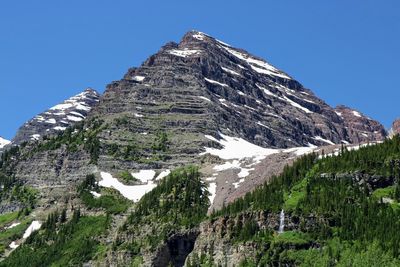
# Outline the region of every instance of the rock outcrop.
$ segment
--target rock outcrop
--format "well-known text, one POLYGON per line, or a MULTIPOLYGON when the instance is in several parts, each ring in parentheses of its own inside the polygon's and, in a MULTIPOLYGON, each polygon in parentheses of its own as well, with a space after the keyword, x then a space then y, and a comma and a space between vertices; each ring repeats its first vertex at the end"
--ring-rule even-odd
POLYGON ((400 119, 397 119, 393 122, 392 127, 390 131, 390 135, 393 135, 400 134, 400 119))
POLYGON ((335 112, 344 120, 344 124, 347 130, 349 137, 350 143, 358 143, 376 141, 380 141, 384 140, 387 135, 387 132, 382 124, 364 115, 358 111, 342 105, 335 107, 335 112))

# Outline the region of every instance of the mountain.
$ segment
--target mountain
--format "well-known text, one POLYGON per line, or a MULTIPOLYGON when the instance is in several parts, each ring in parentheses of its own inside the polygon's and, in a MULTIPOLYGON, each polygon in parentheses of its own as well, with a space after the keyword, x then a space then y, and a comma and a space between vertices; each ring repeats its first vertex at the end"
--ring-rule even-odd
MULTIPOLYGON (((387 135, 382 125, 359 112, 343 106, 332 108, 288 74, 244 50, 233 47, 201 32, 190 31, 177 43, 169 42, 138 67, 129 69, 122 79, 109 84, 101 97, 90 89, 35 117, 22 127, 13 141, 17 145, 4 152, 0 162, 0 216, 0 228, 6 232, 0 239, 0 250, 6 258, 0 266, 45 266, 49 265, 122 266, 200 266, 238 266, 277 265, 281 262, 294 267, 299 262, 314 260, 319 250, 327 258, 330 254, 318 248, 328 247, 330 251, 342 251, 338 244, 350 249, 347 228, 364 230, 359 224, 363 217, 352 210, 354 203, 366 208, 383 196, 389 201, 397 201, 395 167, 399 142, 396 138, 377 144, 387 135), (351 214, 358 216, 356 221, 348 220, 351 214)), ((380 221, 370 215, 371 229, 383 230, 382 224, 373 228, 372 223, 387 223, 389 216, 380 221)), ((386 215, 391 216, 384 206, 370 206, 386 215)), ((353 236, 356 242, 361 242, 367 231, 353 236)), ((383 236, 381 232, 367 232, 374 236, 383 236)), ((390 248, 396 248, 396 238, 390 248)))
POLYGON ((68 127, 73 125, 77 122, 84 120, 93 107, 98 103, 100 95, 94 90, 88 87, 86 90, 68 99, 44 112, 39 114, 20 127, 12 141, 13 144, 20 144, 23 142, 33 140, 38 140, 44 136, 48 135, 52 135, 64 130, 68 127))
MULTIPOLYGON (((199 153, 210 141, 203 135, 210 135, 218 139, 223 135, 242 138, 261 147, 276 148, 285 148, 306 146, 348 143, 356 143, 367 138, 358 137, 359 127, 358 123, 351 123, 337 114, 335 110, 287 74, 279 70, 264 60, 250 54, 244 50, 232 47, 201 32, 191 31, 184 36, 179 44, 171 42, 167 44, 158 52, 150 57, 138 68, 131 68, 123 79, 109 85, 98 107, 93 113, 109 122, 117 117, 129 120, 133 125, 133 130, 128 134, 133 138, 141 139, 139 135, 155 133, 154 125, 166 132, 171 132, 176 138, 172 142, 173 153, 187 158, 199 153)), ((124 127, 114 125, 111 134, 104 139, 116 139, 118 135, 127 133, 124 127)), ((374 126, 380 123, 368 121, 374 126)), ((372 140, 375 134, 368 132, 372 140)))
POLYGON ((11 142, 5 139, 0 136, 0 149, 2 149, 2 148, 10 143, 11 142))

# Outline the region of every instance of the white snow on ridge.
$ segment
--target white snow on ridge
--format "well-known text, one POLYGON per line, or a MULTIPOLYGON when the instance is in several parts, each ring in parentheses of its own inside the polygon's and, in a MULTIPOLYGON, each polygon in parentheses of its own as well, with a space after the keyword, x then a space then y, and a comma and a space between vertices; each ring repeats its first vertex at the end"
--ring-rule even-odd
POLYGON ((31 134, 31 139, 32 141, 39 140, 41 136, 42 135, 36 134, 32 135, 31 134))
POLYGON ((314 137, 313 138, 313 139, 327 143, 331 145, 335 145, 336 144, 331 141, 326 139, 325 139, 320 136, 316 136, 314 137))
POLYGON ((209 102, 213 102, 211 100, 203 96, 198 96, 198 98, 205 100, 209 102))
MULTIPOLYGON (((66 100, 62 103, 57 105, 50 108, 50 110, 57 111, 61 112, 74 107, 74 108, 79 110, 90 111, 91 109, 90 107, 85 104, 84 100, 88 98, 89 98, 87 90, 83 92, 70 98, 66 100)), ((58 115, 62 115, 61 113, 58 115)))
POLYGON ((268 95, 279 98, 279 97, 270 91, 268 89, 257 84, 255 85, 260 89, 267 95, 268 95))
POLYGON ((297 103, 294 101, 290 99, 285 96, 282 97, 293 106, 302 110, 307 113, 313 113, 313 112, 297 103))
POLYGON ((57 126, 55 127, 53 127, 53 129, 58 131, 62 131, 66 130, 67 127, 57 126))
POLYGON ((64 104, 59 104, 49 109, 52 110, 65 110, 73 107, 73 104, 71 103, 62 103, 64 104))
POLYGON ((222 139, 218 140, 211 136, 207 135, 205 137, 221 144, 224 148, 220 150, 220 149, 205 147, 206 151, 200 154, 205 154, 209 153, 213 155, 219 156, 220 158, 228 160, 231 159, 240 159, 256 157, 265 157, 272 154, 280 152, 278 149, 270 149, 261 147, 253 144, 241 138, 233 137, 228 136, 221 133, 218 133, 222 139))
POLYGON ((126 198, 135 202, 139 201, 145 194, 149 192, 154 188, 157 186, 152 182, 154 181, 148 181, 148 183, 144 185, 138 185, 128 186, 123 184, 115 178, 110 174, 105 172, 101 172, 100 174, 102 178, 98 185, 109 188, 113 188, 120 192, 126 198))
POLYGON ((1 137, 0 138, 0 149, 7 145, 11 143, 10 141, 5 139, 1 137))
POLYGON ((139 82, 142 82, 145 78, 146 77, 142 76, 137 75, 133 77, 132 80, 139 82))
POLYGON ((154 170, 140 170, 139 172, 135 173, 131 173, 133 177, 137 178, 138 179, 143 183, 147 183, 149 181, 153 179, 156 173, 154 170))
POLYGON ((83 118, 81 117, 72 116, 68 115, 67 118, 70 122, 71 121, 78 122, 83 120, 83 118))
POLYGON ((56 124, 56 120, 53 118, 51 118, 47 120, 46 119, 45 123, 56 124))
POLYGON ((203 40, 204 40, 205 35, 203 33, 199 32, 200 33, 197 33, 193 35, 192 36, 197 39, 202 41, 203 40))
POLYGON ((228 87, 228 85, 223 83, 221 83, 217 81, 206 78, 204 78, 206 81, 210 83, 219 85, 224 87, 228 87))
POLYGON ((224 71, 237 76, 241 76, 242 75, 228 68, 222 67, 221 67, 224 71))
POLYGON ((172 172, 169 170, 165 170, 161 172, 156 178, 157 181, 162 179, 170 174, 172 172))
POLYGON ((23 236, 24 239, 28 238, 33 232, 39 230, 41 226, 41 223, 38 221, 32 221, 31 225, 27 228, 23 236))
POLYGON ((270 95, 271 96, 279 99, 283 101, 287 102, 291 105, 299 109, 300 109, 306 113, 313 113, 313 112, 287 97, 283 95, 282 96, 282 97, 277 95, 273 93, 269 90, 268 89, 257 84, 256 85, 259 89, 263 90, 263 91, 266 95, 270 95))
POLYGON ((362 116, 359 112, 354 110, 355 111, 352 111, 354 115, 358 117, 362 117, 362 116))
POLYGON ((74 116, 85 118, 85 116, 83 114, 73 111, 68 114, 70 114, 74 116))
POLYGON ((245 61, 249 64, 252 69, 259 73, 264 74, 271 75, 287 79, 291 79, 290 77, 284 74, 274 67, 266 62, 262 60, 256 59, 247 54, 240 52, 228 47, 224 46, 219 46, 229 52, 231 54, 240 59, 245 61))
POLYGON ((178 49, 173 49, 167 52, 170 54, 177 56, 182 57, 184 58, 189 56, 194 55, 201 53, 201 50, 191 50, 186 48, 182 50, 178 49))

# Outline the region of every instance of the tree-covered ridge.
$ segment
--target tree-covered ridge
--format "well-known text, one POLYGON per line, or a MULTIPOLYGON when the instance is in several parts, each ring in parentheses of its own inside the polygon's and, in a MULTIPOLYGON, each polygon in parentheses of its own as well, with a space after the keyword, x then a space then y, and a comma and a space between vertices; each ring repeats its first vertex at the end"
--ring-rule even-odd
POLYGON ((271 178, 271 182, 265 184, 248 193, 242 198, 237 199, 232 203, 215 212, 210 216, 214 217, 225 215, 232 215, 243 211, 256 210, 265 210, 275 212, 281 210, 284 200, 284 192, 289 190, 291 186, 305 177, 309 171, 314 166, 317 155, 313 153, 312 154, 306 155, 302 157, 291 166, 286 166, 283 171, 279 176, 271 178))
POLYGON ((122 237, 115 242, 114 249, 119 250, 127 250, 134 256, 140 257, 141 252, 149 249, 153 251, 158 247, 164 244, 169 236, 177 232, 187 231, 197 226, 205 219, 209 205, 208 192, 204 182, 202 180, 197 167, 189 166, 190 167, 180 168, 173 171, 166 177, 162 179, 157 187, 142 197, 128 218, 126 223, 121 227, 119 235, 122 237), (130 236, 127 239, 121 238, 125 236, 130 236))
POLYGON ((108 213, 113 214, 117 214, 125 212, 133 203, 129 200, 124 197, 116 190, 112 188, 101 188, 96 181, 95 174, 91 174, 86 176, 82 183, 78 187, 78 191, 79 197, 82 201, 85 206, 90 210, 102 210, 108 213), (100 196, 95 197, 92 192, 100 193, 100 196))
POLYGON ((81 216, 80 211, 76 209, 70 221, 66 222, 66 215, 65 211, 50 214, 40 230, 34 233, 19 247, 14 251, 4 261, 0 262, 0 266, 13 266, 17 267, 22 266, 80 266, 94 257, 101 249, 98 237, 106 232, 109 224, 109 219, 105 216, 81 216))
POLYGON ((190 165, 189 167, 176 169, 169 174, 166 178, 162 179, 157 187, 145 195, 138 203, 134 211, 130 216, 128 220, 130 224, 134 224, 149 216, 154 215, 157 220, 164 223, 170 222, 174 224, 190 227, 198 224, 204 218, 209 206, 208 192, 205 184, 202 180, 198 168, 190 165))
MULTIPOLYGON (((277 212, 284 208, 288 216, 300 219, 295 232, 303 234, 302 242, 292 240, 284 234, 278 235, 272 234, 263 239, 263 245, 256 257, 245 261, 242 266, 266 266, 282 264, 292 266, 398 266, 400 262, 400 238, 398 234, 400 227, 399 191, 400 155, 400 139, 397 135, 381 144, 362 147, 357 150, 348 150, 343 146, 338 156, 323 156, 319 158, 312 154, 303 156, 290 167, 286 167, 282 174, 266 184, 213 214, 212 218, 223 216, 234 216, 251 211, 277 212), (313 228, 304 226, 304 218, 316 218, 313 228), (306 246, 308 240, 313 240, 313 243, 306 246)), ((253 223, 252 231, 246 234, 245 240, 258 243, 260 234, 266 234, 253 223)), ((233 228, 232 237, 241 233, 233 228)))

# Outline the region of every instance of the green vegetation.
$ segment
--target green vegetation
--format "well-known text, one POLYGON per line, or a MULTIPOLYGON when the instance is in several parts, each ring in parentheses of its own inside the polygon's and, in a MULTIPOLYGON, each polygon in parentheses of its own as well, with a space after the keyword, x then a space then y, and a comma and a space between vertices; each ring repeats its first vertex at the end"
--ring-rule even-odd
POLYGON ((68 128, 64 131, 53 137, 49 137, 45 136, 42 141, 37 145, 33 147, 28 156, 38 152, 58 149, 65 145, 69 152, 73 152, 78 151, 81 147, 90 154, 91 159, 90 163, 96 164, 99 156, 101 147, 100 142, 97 136, 106 126, 102 120, 95 119, 91 119, 84 124, 83 122, 78 123, 73 126, 68 128))
POLYGON ((105 233, 110 221, 104 216, 81 216, 79 210, 75 210, 72 220, 66 223, 61 222, 61 217, 57 213, 49 215, 48 219, 40 231, 35 232, 27 239, 25 243, 18 248, 7 258, 2 262, 0 262, 0 266, 79 266, 93 258, 100 247, 97 237, 105 233))
POLYGON ((242 266, 270 266, 280 265, 313 266, 400 266, 400 237, 397 232, 400 227, 400 210, 397 203, 400 199, 400 138, 397 136, 381 144, 363 147, 358 150, 350 151, 343 147, 339 156, 330 156, 319 159, 313 154, 302 157, 291 166, 284 169, 283 173, 266 184, 213 214, 211 218, 222 216, 229 216, 233 217, 253 211, 262 211, 276 213, 282 208, 291 216, 298 219, 298 231, 287 231, 271 239, 265 238, 261 243, 259 237, 262 232, 256 227, 237 227, 231 229, 231 236, 241 236, 244 228, 250 229, 242 240, 260 245, 257 258, 242 262, 242 266), (382 202, 383 197, 395 201, 392 205, 382 202), (385 177, 382 183, 377 182, 378 177, 385 177), (309 217, 314 218, 311 224, 306 222, 309 217), (387 186, 387 181, 392 181, 391 185, 387 186), (360 176, 364 180, 359 182, 360 176))
POLYGON ((126 211, 132 203, 124 197, 117 191, 113 189, 109 188, 101 188, 101 196, 96 198, 90 191, 98 192, 100 189, 96 182, 95 176, 92 174, 88 175, 78 188, 80 198, 86 206, 90 209, 104 209, 107 213, 116 214, 122 213, 126 211))
POLYGON ((129 217, 126 223, 120 230, 125 234, 135 236, 132 242, 124 243, 118 240, 114 246, 115 249, 127 249, 135 256, 140 256, 141 251, 147 249, 154 250, 165 242, 168 236, 177 231, 184 231, 198 225, 201 221, 205 219, 209 204, 208 192, 203 181, 201 180, 199 170, 195 167, 190 166, 175 170, 169 175, 161 180, 160 184, 154 189, 142 197, 129 217))
POLYGON ((178 169, 170 173, 167 177, 163 179, 157 187, 145 195, 138 203, 134 211, 131 215, 128 220, 130 224, 135 224, 142 221, 146 221, 148 216, 153 217, 158 221, 162 223, 171 223, 182 226, 191 227, 200 223, 204 219, 208 209, 209 203, 206 186, 200 177, 200 173, 196 167, 189 166, 189 167, 178 169))
POLYGON ((0 233, 0 253, 4 253, 5 248, 8 247, 11 242, 21 238, 24 232, 29 225, 31 221, 29 218, 26 218, 22 216, 21 215, 20 217, 18 212, 11 212, 13 213, 8 213, 1 215, 0 216, 0 228, 4 228, 3 229, 0 233), (8 227, 13 223, 17 223, 18 221, 19 225, 17 225, 11 228, 6 228, 8 227))
POLYGON ((140 180, 134 177, 133 176, 130 172, 126 171, 125 171, 118 173, 118 178, 122 179, 125 183, 129 183, 133 182, 136 183, 140 182, 140 180))

